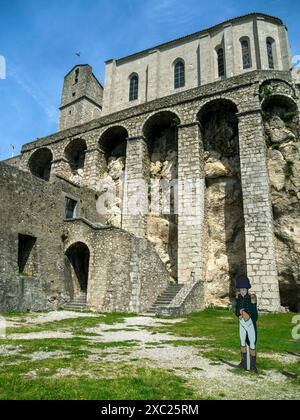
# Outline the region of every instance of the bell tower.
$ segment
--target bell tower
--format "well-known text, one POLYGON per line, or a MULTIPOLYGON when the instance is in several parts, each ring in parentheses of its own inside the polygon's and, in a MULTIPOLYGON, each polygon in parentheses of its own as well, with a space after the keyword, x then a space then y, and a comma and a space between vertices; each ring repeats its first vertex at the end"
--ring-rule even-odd
POLYGON ((100 117, 102 112, 103 88, 102 86, 92 72, 92 67, 88 65, 77 65, 65 76, 64 81, 61 104, 60 111, 59 130, 64 130, 75 126, 80 125, 100 117))

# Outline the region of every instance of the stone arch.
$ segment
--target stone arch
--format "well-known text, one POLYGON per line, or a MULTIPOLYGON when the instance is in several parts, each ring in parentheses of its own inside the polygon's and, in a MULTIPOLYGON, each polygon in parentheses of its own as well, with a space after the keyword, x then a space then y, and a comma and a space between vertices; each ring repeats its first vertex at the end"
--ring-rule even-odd
POLYGON ((217 305, 224 305, 234 298, 234 282, 237 276, 247 272, 245 237, 245 223, 244 218, 239 146, 239 133, 238 129, 237 106, 230 100, 220 98, 209 102, 203 106, 198 114, 203 139, 204 159, 204 167, 206 187, 205 201, 206 213, 205 241, 207 254, 205 276, 208 283, 207 290, 208 298, 217 305))
POLYGON ((84 170, 85 162, 85 156, 87 149, 87 145, 85 140, 80 138, 79 138, 72 140, 66 147, 64 152, 65 156, 69 163, 72 173, 77 172, 80 170, 84 170))
POLYGON ((122 126, 113 126, 104 131, 99 140, 99 148, 104 152, 107 163, 110 157, 126 157, 126 148, 127 144, 128 132, 126 128, 122 126))
POLYGON ((180 125, 180 120, 177 114, 171 111, 164 110, 151 115, 146 121, 143 127, 143 134, 146 140, 148 148, 149 170, 149 213, 146 218, 147 234, 147 238, 155 244, 158 253, 166 265, 172 277, 177 280, 178 276, 177 269, 178 227, 178 202, 177 192, 178 170, 178 125, 180 125))
POLYGON ((284 94, 275 94, 269 95, 263 98, 261 105, 266 134, 266 138, 267 146, 271 146, 272 144, 279 143, 277 144, 285 143, 287 139, 293 140, 294 137, 299 137, 300 133, 299 124, 299 111, 296 102, 290 97, 284 94))
POLYGON ((264 98, 261 105, 263 111, 267 112, 271 111, 277 113, 281 115, 285 112, 289 112, 298 113, 298 107, 296 102, 290 97, 284 94, 274 94, 264 98))
POLYGON ((28 167, 31 173, 35 176, 43 180, 48 181, 50 180, 51 170, 53 160, 53 156, 52 151, 48 148, 45 147, 37 150, 33 153, 29 159, 28 163, 28 167))
POLYGON ((265 99, 274 95, 287 96, 285 97, 293 98, 297 97, 297 95, 294 86, 285 80, 276 78, 270 78, 260 83, 259 88, 259 92, 260 102, 262 103, 265 99))
POLYGON ((203 135, 204 147, 206 151, 213 150, 215 146, 226 155, 230 156, 234 152, 239 153, 238 130, 238 120, 236 115, 238 111, 237 105, 231 100, 223 98, 215 99, 204 104, 197 115, 197 119, 200 123, 201 129, 203 135), (220 137, 218 135, 217 128, 222 121, 226 122, 227 130, 226 143, 219 141, 220 137), (216 127, 216 132, 214 136, 215 144, 212 144, 212 139, 205 136, 208 126, 209 125, 216 127))
POLYGON ((89 248, 85 243, 81 242, 75 242, 66 249, 65 256, 65 277, 67 284, 67 288, 72 296, 73 297, 81 293, 87 293, 88 285, 89 281, 90 257, 91 256, 89 248))
POLYGON ((126 163, 127 147, 128 132, 126 128, 122 126, 113 126, 104 131, 99 140, 99 149, 104 153, 103 164, 104 170, 100 179, 99 186, 99 192, 104 200, 106 223, 117 227, 121 227, 122 219, 122 208, 124 189, 124 184, 126 163))

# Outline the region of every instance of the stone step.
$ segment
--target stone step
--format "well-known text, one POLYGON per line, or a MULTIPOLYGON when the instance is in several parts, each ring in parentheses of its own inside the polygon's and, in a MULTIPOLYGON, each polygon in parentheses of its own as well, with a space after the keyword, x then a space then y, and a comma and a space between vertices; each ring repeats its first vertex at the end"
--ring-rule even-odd
POLYGON ((73 303, 74 302, 70 303, 67 305, 65 306, 68 307, 86 307, 86 304, 81 304, 73 303))
POLYGON ((86 306, 67 306, 63 309, 67 310, 74 311, 82 311, 86 310, 86 306))
POLYGON ((156 304, 170 304, 168 303, 172 302, 173 299, 164 299, 160 298, 156 300, 155 303, 156 304))
POLYGON ((183 285, 176 284, 172 284, 168 286, 168 287, 157 299, 153 305, 149 308, 148 313, 153 313, 153 314, 157 313, 157 312, 159 308, 160 312, 164 310, 168 313, 168 307, 181 290, 183 287, 183 285))
POLYGON ((81 292, 81 293, 74 297, 73 300, 68 303, 65 307, 66 310, 77 311, 84 311, 87 307, 87 293, 85 292, 81 292))

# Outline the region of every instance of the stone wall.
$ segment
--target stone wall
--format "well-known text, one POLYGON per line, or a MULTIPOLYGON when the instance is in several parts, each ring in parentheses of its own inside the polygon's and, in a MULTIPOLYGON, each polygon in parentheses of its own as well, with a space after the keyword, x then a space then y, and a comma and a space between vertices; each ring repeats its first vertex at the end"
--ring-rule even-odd
POLYGON ((288 71, 291 67, 291 55, 286 28, 279 19, 261 14, 250 14, 221 24, 211 28, 196 33, 121 59, 108 61, 106 65, 105 88, 103 106, 103 115, 108 115, 114 112, 146 103, 173 93, 186 91, 213 82, 232 77, 258 69, 269 70, 267 51, 267 38, 273 38, 274 69, 288 71), (178 89, 174 87, 174 65, 179 58, 185 63, 185 86, 178 89), (139 95, 137 100, 129 102, 129 93, 130 77, 133 73, 139 76, 139 95), (241 39, 247 39, 249 43, 250 55, 250 67, 244 70, 243 66, 241 39), (222 46, 225 55, 224 59, 225 77, 219 77, 217 51, 222 46))
POLYGON ((0 230, 1 252, 0 265, 0 311, 19 310, 36 310, 53 309, 70 298, 65 288, 64 269, 64 257, 62 237, 65 214, 66 196, 78 200, 78 214, 98 222, 99 218, 96 208, 95 193, 86 189, 81 189, 60 179, 50 183, 39 179, 30 174, 2 163, 0 163, 0 182, 1 192, 0 211, 1 217, 0 230), (20 274, 18 263, 19 246, 20 240, 19 235, 28 236, 35 239, 35 245, 28 256, 31 261, 20 274))
POLYGON ((58 177, 49 182, 38 179, 30 174, 1 163, 0 172, 1 199, 0 206, 1 221, 0 226, 0 311, 14 310, 27 311, 52 310, 69 301, 80 288, 70 284, 70 277, 67 271, 67 259, 65 255, 72 244, 83 243, 90 249, 90 274, 88 286, 88 305, 90 309, 98 311, 118 311, 141 312, 149 308, 167 287, 170 280, 169 273, 150 242, 144 239, 139 239, 120 229, 106 227, 100 223, 101 219, 96 208, 95 192, 78 186, 58 177), (66 197, 79 201, 75 219, 65 220, 65 204, 66 197), (24 248, 29 237, 28 249, 24 248))
POLYGON ((88 288, 88 307, 94 311, 109 312, 115 311, 120 312, 143 312, 150 308, 157 298, 168 286, 170 279, 168 272, 157 254, 153 245, 148 241, 116 228, 100 227, 90 225, 82 220, 65 222, 65 240, 64 247, 66 251, 73 243, 82 242, 86 244, 90 250, 91 255, 88 288))
MULTIPOLYGON (((273 217, 263 113, 270 94, 287 98, 295 106, 299 105, 299 93, 293 84, 290 73, 271 71, 257 71, 167 97, 95 120, 87 124, 64 131, 23 146, 20 168, 29 172, 28 163, 33 153, 41 147, 48 147, 53 155, 52 173, 70 179, 69 163, 64 153, 69 144, 77 139, 83 139, 87 146, 82 184, 94 189, 94 197, 99 196, 98 183, 107 170, 105 154, 99 141, 107 130, 122 126, 128 135, 125 170, 125 197, 141 197, 139 186, 145 187, 155 168, 149 171, 150 165, 145 127, 150 119, 167 112, 175 114, 180 122, 178 129, 178 177, 179 181, 178 204, 178 283, 189 283, 192 271, 198 280, 206 281, 205 287, 206 303, 229 304, 230 285, 234 283, 237 270, 245 269, 253 284, 253 291, 257 293, 260 309, 277 310, 280 304, 278 266, 276 247, 275 226, 273 217), (237 172, 228 176, 232 168, 237 166, 237 156, 227 157, 205 154, 205 139, 198 115, 212 103, 229 101, 236 108, 238 120, 238 141, 240 161, 240 178, 237 172), (227 179, 225 183, 205 182, 215 170, 227 179), (224 228, 223 212, 225 199, 229 204, 225 215, 228 223, 227 236, 216 232, 224 228), (245 256, 236 250, 245 242, 245 256), (235 265, 235 270, 228 270, 228 258, 235 265), (180 183, 186 183, 190 188, 180 189, 180 183), (214 206, 218 199, 223 204, 214 206), (209 225, 212 232, 207 236, 209 225), (211 254, 209 261, 207 252, 211 254)), ((144 208, 149 204, 146 189, 142 193, 144 199, 136 214, 123 214, 121 224, 124 229, 142 238, 148 233, 144 208)), ((218 133, 213 133, 212 140, 217 143, 223 137, 218 133)), ((293 283, 295 274, 287 282, 293 283)), ((159 243, 158 235, 154 240, 159 243)))

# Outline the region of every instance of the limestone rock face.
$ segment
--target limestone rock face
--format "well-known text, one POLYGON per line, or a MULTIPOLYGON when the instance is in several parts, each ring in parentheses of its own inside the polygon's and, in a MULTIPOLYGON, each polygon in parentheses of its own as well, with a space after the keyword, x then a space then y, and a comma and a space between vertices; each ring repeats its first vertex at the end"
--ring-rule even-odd
POLYGON ((107 171, 101 179, 98 187, 99 195, 97 206, 98 212, 105 215, 106 224, 115 226, 116 227, 121 227, 122 216, 122 199, 125 165, 125 157, 114 158, 113 157, 108 160, 107 171))
POLYGON ((171 182, 177 180, 178 162, 178 158, 177 147, 174 135, 174 130, 168 129, 162 131, 161 135, 156 138, 153 143, 152 153, 150 155, 150 164, 149 171, 151 187, 150 209, 150 213, 147 217, 147 238, 154 243, 157 252, 161 259, 165 264, 171 276, 177 280, 177 261, 178 231, 177 216, 174 212, 174 208, 172 208, 171 193, 171 182))
POLYGON ((76 169, 78 170, 74 171, 70 177, 70 181, 76 184, 81 185, 84 175, 84 170, 82 169, 76 169))
POLYGON ((285 174, 286 161, 280 151, 271 149, 269 149, 268 152, 268 168, 270 185, 278 191, 281 191, 285 186, 286 179, 285 174))
POLYGON ((207 213, 206 234, 206 241, 207 245, 206 254, 206 279, 207 283, 206 294, 206 302, 208 305, 221 306, 228 306, 233 293, 232 286, 237 274, 246 271, 245 241, 241 185, 238 179, 228 177, 215 180, 207 181, 206 202, 207 213))
POLYGON ((300 179, 299 140, 296 135, 297 134, 286 128, 284 121, 278 116, 272 118, 270 124, 265 123, 266 133, 270 141, 280 143, 279 150, 274 150, 270 147, 267 153, 267 160, 273 209, 276 252, 282 302, 282 306, 289 306, 291 310, 300 311, 300 197, 300 179))
POLYGON ((211 162, 208 161, 205 166, 205 173, 206 177, 211 178, 216 178, 224 176, 227 176, 229 172, 228 170, 221 161, 217 161, 211 162))
POLYGON ((291 140, 295 140, 295 135, 291 130, 287 128, 283 120, 278 116, 273 116, 268 124, 267 122, 266 125, 266 131, 270 138, 273 143, 283 143, 291 140))
POLYGON ((177 220, 170 217, 169 220, 160 216, 149 215, 147 222, 147 237, 150 241, 154 243, 156 251, 166 266, 170 274, 173 278, 177 278, 177 271, 176 273, 177 265, 177 248, 173 246, 177 243, 177 220))
POLYGON ((206 282, 205 305, 228 306, 234 294, 233 285, 237 276, 246 272, 245 240, 242 191, 241 183, 239 149, 238 128, 238 122, 234 112, 231 108, 223 104, 221 109, 211 109, 205 117, 202 124, 203 128, 204 155, 206 183, 205 208, 204 269, 203 276, 206 282))

